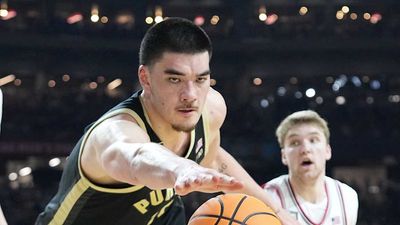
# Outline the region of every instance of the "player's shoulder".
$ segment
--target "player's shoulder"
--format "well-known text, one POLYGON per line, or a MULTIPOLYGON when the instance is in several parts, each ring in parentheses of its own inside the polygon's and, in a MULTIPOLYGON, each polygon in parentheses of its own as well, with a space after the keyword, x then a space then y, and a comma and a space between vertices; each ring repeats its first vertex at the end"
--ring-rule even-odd
POLYGON ((264 190, 275 189, 278 187, 283 187, 285 184, 285 180, 287 179, 287 175, 281 175, 281 176, 274 178, 271 180, 263 184, 262 187, 264 190))
POLYGON ((329 183, 334 183, 338 185, 341 191, 344 195, 352 196, 354 198, 358 198, 358 194, 357 193, 352 187, 345 183, 339 180, 331 178, 331 177, 326 176, 326 181, 331 182, 329 183))
POLYGON ((206 104, 207 108, 211 109, 216 108, 226 108, 225 100, 224 99, 221 93, 214 89, 210 87, 210 89, 207 96, 206 104))
POLYGON ((210 88, 210 90, 207 96, 205 107, 206 113, 210 121, 211 125, 211 127, 215 127, 219 128, 222 124, 225 119, 226 115, 227 109, 225 101, 223 97, 219 92, 212 88, 210 88))

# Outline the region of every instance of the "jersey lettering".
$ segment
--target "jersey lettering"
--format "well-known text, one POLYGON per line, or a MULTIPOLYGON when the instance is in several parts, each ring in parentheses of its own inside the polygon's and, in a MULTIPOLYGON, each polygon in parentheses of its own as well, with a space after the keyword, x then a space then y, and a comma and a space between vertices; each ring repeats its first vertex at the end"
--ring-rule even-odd
POLYGON ((141 213, 144 214, 146 214, 148 210, 147 208, 151 205, 151 206, 155 206, 159 205, 163 202, 165 202, 171 199, 174 195, 174 190, 171 188, 167 189, 164 197, 162 190, 153 190, 149 193, 149 197, 146 199, 147 198, 142 199, 132 205, 141 213))

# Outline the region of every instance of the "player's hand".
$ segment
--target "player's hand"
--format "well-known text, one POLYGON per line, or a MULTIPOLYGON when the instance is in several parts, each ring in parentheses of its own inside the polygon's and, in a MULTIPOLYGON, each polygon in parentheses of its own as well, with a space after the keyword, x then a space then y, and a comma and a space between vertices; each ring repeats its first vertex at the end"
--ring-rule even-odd
POLYGON ((281 208, 276 214, 283 225, 300 225, 300 224, 293 216, 289 214, 289 212, 284 209, 281 208))
POLYGON ((234 178, 218 172, 215 170, 203 167, 197 164, 193 164, 185 167, 180 167, 178 172, 174 187, 177 195, 185 195, 191 192, 197 191, 201 192, 205 192, 209 193, 222 191, 223 192, 228 192, 237 191, 244 187, 241 182, 234 178))

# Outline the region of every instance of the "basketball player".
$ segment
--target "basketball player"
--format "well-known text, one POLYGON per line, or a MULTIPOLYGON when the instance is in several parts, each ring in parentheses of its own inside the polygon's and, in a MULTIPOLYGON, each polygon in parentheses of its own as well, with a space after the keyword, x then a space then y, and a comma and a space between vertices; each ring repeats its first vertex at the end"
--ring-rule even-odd
POLYGON ((206 33, 190 21, 179 18, 170 18, 151 27, 147 32, 140 46, 138 76, 142 89, 112 109, 87 128, 84 134, 70 155, 62 176, 58 192, 37 219, 36 225, 48 224, 145 225, 186 225, 182 202, 179 196, 195 191, 206 192, 243 192, 261 198, 274 209, 284 224, 298 224, 293 218, 269 197, 232 157, 220 145, 220 128, 225 118, 226 108, 223 97, 210 87, 210 73, 211 43, 206 33))
POLYGON ((274 196, 275 200, 279 201, 282 207, 289 211, 301 224, 308 225, 320 224, 321 225, 355 225, 357 220, 358 208, 358 197, 356 192, 349 186, 337 180, 335 180, 325 175, 326 165, 326 161, 330 159, 332 154, 329 142, 330 133, 326 121, 319 116, 315 111, 307 110, 293 113, 284 119, 280 124, 276 131, 276 135, 281 148, 281 159, 284 165, 288 166, 288 175, 283 175, 272 180, 264 185, 264 189, 270 194, 274 196))

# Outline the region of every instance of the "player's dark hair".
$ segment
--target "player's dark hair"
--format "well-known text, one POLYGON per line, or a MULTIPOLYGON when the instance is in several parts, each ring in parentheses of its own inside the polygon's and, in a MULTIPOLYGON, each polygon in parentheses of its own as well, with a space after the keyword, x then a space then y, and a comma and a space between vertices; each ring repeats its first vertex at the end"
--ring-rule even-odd
POLYGON ((139 58, 139 63, 142 65, 146 65, 150 66, 161 57, 164 52, 184 53, 191 54, 200 53, 208 51, 210 58, 212 54, 212 47, 210 39, 204 30, 187 19, 179 18, 169 18, 161 22, 152 26, 146 33, 140 45, 139 58))

